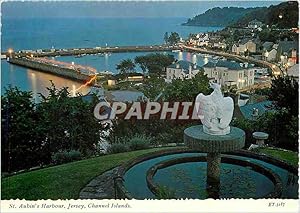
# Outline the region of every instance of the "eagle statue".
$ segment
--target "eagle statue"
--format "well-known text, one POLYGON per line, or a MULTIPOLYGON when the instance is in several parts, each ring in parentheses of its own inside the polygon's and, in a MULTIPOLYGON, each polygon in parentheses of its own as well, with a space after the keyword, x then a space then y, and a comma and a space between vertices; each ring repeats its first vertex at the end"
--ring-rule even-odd
POLYGON ((230 127, 229 125, 232 119, 234 107, 234 103, 232 97, 224 97, 221 91, 221 85, 214 83, 210 83, 210 87, 215 90, 211 94, 206 96, 201 93, 196 97, 195 103, 198 117, 200 118, 203 125, 203 131, 208 134, 213 135, 225 135, 230 133, 230 127))

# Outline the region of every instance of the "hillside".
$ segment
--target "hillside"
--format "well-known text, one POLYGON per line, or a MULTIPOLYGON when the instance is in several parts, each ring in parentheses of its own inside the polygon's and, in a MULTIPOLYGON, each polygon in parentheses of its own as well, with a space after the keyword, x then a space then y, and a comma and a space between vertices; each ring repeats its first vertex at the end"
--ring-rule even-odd
POLYGON ((280 28, 289 28, 298 27, 298 20, 299 14, 297 1, 290 1, 288 2, 284 2, 277 5, 273 5, 269 7, 244 8, 234 7, 226 7, 222 8, 218 7, 207 10, 205 13, 201 14, 189 19, 188 18, 188 22, 181 24, 187 26, 215 26, 224 27, 228 26, 237 27, 243 27, 247 26, 249 22, 255 19, 260 21, 268 25, 274 25, 280 28))
POLYGON ((213 26, 224 27, 232 24, 239 20, 239 19, 252 12, 262 9, 263 8, 250 8, 230 7, 225 7, 223 8, 218 7, 207 10, 205 13, 196 16, 190 19, 185 23, 181 24, 187 26, 213 26))
POLYGON ((258 10, 250 12, 242 17, 237 21, 232 26, 242 27, 247 26, 248 22, 255 19, 262 21, 264 24, 271 25, 269 26, 274 25, 280 28, 288 28, 297 27, 298 25, 298 18, 299 14, 298 7, 298 2, 296 1, 293 1, 289 2, 285 2, 278 5, 273 6, 273 5, 267 8, 262 8, 258 10))

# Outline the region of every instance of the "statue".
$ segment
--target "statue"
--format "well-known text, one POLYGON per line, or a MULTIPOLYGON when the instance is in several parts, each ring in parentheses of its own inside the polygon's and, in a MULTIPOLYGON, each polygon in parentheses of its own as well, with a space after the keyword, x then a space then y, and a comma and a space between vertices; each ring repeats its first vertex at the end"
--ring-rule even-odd
POLYGON ((213 135, 225 135, 230 133, 230 127, 229 125, 232 119, 233 114, 234 104, 232 97, 224 97, 221 91, 221 85, 214 83, 210 83, 210 87, 214 89, 214 90, 211 94, 206 96, 201 93, 196 97, 196 101, 195 103, 198 115, 203 125, 203 131, 208 134, 213 135))

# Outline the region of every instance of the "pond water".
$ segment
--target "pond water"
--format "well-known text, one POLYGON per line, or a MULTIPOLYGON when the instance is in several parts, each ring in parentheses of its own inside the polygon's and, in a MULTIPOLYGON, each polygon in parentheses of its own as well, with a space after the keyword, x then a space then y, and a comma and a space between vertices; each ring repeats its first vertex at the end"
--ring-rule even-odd
MULTIPOLYGON (((205 199, 207 195, 205 190, 206 184, 206 162, 197 162, 195 163, 184 163, 171 166, 158 171, 154 177, 154 182, 159 185, 167 187, 168 191, 176 195, 177 198, 190 198, 205 199)), ((220 198, 257 198, 265 195, 271 192, 274 187, 273 183, 265 176, 252 170, 251 168, 228 164, 222 164, 221 169, 221 181, 220 198)), ((124 184, 126 189, 130 192, 133 197, 138 199, 151 198, 156 198, 148 188, 146 181, 146 173, 148 169, 159 162, 180 157, 206 155, 201 153, 182 153, 180 154, 173 154, 159 157, 139 163, 127 171, 124 177, 125 182, 124 184)), ((282 198, 298 199, 298 177, 284 169, 260 160, 250 158, 231 155, 222 155, 259 164, 273 171, 281 178, 283 185, 283 189, 282 198)))

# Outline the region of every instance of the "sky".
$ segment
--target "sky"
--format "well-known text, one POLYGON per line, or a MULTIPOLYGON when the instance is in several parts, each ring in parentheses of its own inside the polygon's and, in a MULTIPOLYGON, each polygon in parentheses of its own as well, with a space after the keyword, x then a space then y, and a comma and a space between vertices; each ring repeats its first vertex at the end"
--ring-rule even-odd
POLYGON ((81 1, 38 1, 34 2, 34 1, 27 2, 17 1, 3 2, 1 6, 1 11, 2 17, 13 17, 17 18, 36 17, 122 17, 126 18, 135 17, 191 17, 200 14, 213 7, 228 7, 232 6, 237 7, 250 7, 267 6, 279 4, 281 1, 218 1, 212 0, 210 1, 125 1, 87 1, 83 2, 81 1))

